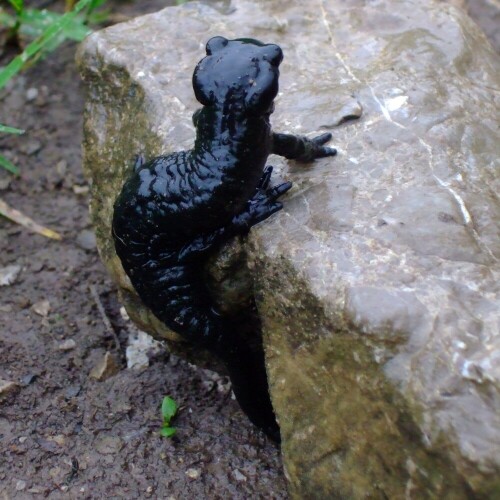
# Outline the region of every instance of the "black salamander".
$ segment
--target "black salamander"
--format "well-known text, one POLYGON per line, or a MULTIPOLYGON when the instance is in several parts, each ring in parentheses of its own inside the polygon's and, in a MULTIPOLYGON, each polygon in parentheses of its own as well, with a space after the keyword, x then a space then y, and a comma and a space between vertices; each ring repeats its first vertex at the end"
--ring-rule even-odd
POLYGON ((280 47, 250 39, 228 40, 219 36, 209 40, 206 46, 206 56, 196 66, 193 77, 195 97, 204 106, 192 115, 196 130, 194 149, 157 157, 147 162, 139 158, 115 203, 112 230, 116 251, 128 276, 142 300, 162 322, 188 340, 214 351, 227 366, 237 400, 252 422, 279 441, 279 431, 270 402, 262 348, 256 348, 243 339, 231 319, 222 315, 215 306, 203 278, 207 256, 218 249, 222 243, 235 236, 246 234, 252 226, 261 222, 282 208, 279 198, 291 188, 290 181, 270 187, 272 167, 266 165, 267 155, 274 153, 293 160, 306 161, 337 154, 335 149, 323 145, 332 138, 329 132, 313 139, 271 132, 270 119, 278 89, 279 66, 284 56, 280 47))

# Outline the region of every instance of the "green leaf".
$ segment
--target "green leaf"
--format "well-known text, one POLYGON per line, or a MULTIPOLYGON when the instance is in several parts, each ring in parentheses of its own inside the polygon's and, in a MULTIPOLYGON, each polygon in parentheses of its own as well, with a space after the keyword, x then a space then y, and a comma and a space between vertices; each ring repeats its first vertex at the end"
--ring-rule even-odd
POLYGON ((0 125, 0 133, 16 134, 17 135, 24 134, 25 131, 23 130, 8 126, 1 124, 0 125))
POLYGON ((4 157, 5 156, 0 155, 0 166, 4 168, 15 175, 19 175, 20 171, 19 170, 14 164, 4 157))
POLYGON ((160 434, 162 437, 166 437, 168 438, 173 436, 176 432, 176 428, 172 427, 164 427, 160 429, 160 434))
POLYGON ((24 0, 8 0, 9 2, 13 7, 16 12, 16 13, 20 13, 23 11, 24 5, 24 0))
POLYGON ((92 0, 79 0, 72 11, 63 15, 56 21, 46 28, 40 36, 28 45, 22 53, 17 56, 6 66, 0 72, 0 89, 4 87, 11 78, 21 71, 24 66, 33 58, 40 54, 40 52, 49 46, 54 40, 58 36, 71 24, 76 17, 78 13, 88 6, 92 0))
POLYGON ((163 398, 162 406, 161 407, 161 411, 164 421, 168 426, 168 424, 173 416, 177 413, 177 405, 174 400, 170 397, 169 398, 168 396, 163 398))

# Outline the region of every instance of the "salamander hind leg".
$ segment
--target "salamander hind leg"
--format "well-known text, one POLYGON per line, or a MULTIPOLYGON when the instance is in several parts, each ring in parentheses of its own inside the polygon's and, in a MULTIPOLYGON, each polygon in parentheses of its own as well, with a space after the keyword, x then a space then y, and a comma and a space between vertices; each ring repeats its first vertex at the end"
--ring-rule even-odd
POLYGON ((279 441, 279 430, 270 400, 266 374, 263 349, 260 341, 249 342, 241 334, 242 325, 221 315, 217 312, 204 282, 200 279, 203 275, 201 267, 190 263, 173 265, 162 268, 148 269, 142 268, 141 279, 137 279, 138 273, 132 273, 134 286, 143 300, 159 319, 172 329, 188 340, 197 345, 212 350, 221 358, 228 370, 236 397, 243 410, 254 424, 261 428, 275 441, 279 441))
POLYGON ((143 301, 163 323, 189 341, 204 347, 210 347, 219 341, 225 330, 223 320, 212 306, 209 293, 202 279, 203 273, 201 267, 192 263, 184 264, 178 262, 165 266, 153 267, 153 262, 130 274, 134 287, 143 301))

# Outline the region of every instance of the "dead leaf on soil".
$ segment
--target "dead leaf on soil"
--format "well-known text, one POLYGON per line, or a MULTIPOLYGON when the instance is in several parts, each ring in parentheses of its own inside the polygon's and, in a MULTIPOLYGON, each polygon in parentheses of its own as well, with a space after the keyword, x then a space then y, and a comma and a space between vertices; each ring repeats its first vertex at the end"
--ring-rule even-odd
POLYGON ((19 384, 15 382, 7 380, 1 379, 0 380, 0 396, 4 396, 10 393, 19 388, 19 384))
POLYGON ((47 228, 37 223, 19 211, 13 208, 8 205, 4 201, 0 199, 0 214, 4 216, 12 221, 25 227, 30 230, 51 239, 60 240, 62 239, 62 236, 57 232, 47 228))
POLYGON ((106 352, 103 357, 94 367, 91 371, 89 375, 90 377, 95 379, 101 381, 105 380, 115 374, 120 370, 120 367, 110 352, 106 352))
POLYGON ((33 304, 32 308, 35 313, 43 317, 47 317, 50 310, 50 302, 47 300, 42 300, 33 304))

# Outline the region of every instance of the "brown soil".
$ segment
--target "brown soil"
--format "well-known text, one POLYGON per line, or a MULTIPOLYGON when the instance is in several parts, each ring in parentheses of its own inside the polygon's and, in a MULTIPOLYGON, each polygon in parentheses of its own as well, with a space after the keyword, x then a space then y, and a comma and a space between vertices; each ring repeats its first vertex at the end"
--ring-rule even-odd
MULTIPOLYGON (((0 378, 18 384, 12 392, 0 396, 0 492, 3 498, 102 498, 106 496, 133 498, 287 498, 278 448, 249 423, 236 404, 224 381, 161 350, 151 357, 149 368, 138 371, 126 368, 124 355, 130 326, 121 316, 115 290, 98 258, 88 216, 86 186, 81 169, 82 89, 73 59, 75 46, 69 43, 17 79, 11 87, 0 93, 1 113, 0 121, 27 129, 21 138, 3 136, 0 142, 1 152, 21 168, 21 178, 14 178, 0 168, 0 197, 8 204, 63 235, 63 241, 48 240, 0 218, 0 266, 21 265, 21 271, 15 283, 0 288, 0 378), (172 440, 159 437, 161 421, 159 407, 163 395, 170 395, 182 406, 175 423, 178 432, 172 440), (108 350, 119 361, 120 371, 102 382, 88 376, 108 350), (50 302, 47 315, 40 308, 40 301, 50 302), (109 330, 105 318, 112 322, 109 330)), ((123 17, 159 9, 170 2, 156 0, 127 2, 110 2, 123 17)), ((499 12, 491 12, 492 2, 475 2, 474 13, 497 44, 498 31, 490 22, 499 12)))

